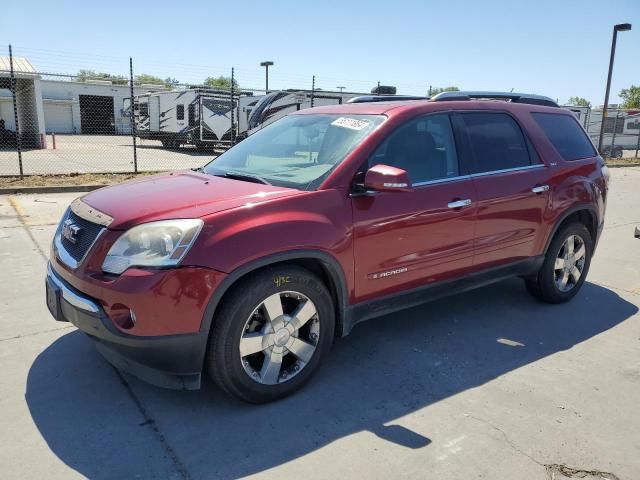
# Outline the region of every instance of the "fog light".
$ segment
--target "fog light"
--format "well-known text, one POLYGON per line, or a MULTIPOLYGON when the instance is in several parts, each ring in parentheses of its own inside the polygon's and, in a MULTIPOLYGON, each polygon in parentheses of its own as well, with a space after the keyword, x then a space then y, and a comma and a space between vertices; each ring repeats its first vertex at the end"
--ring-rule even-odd
POLYGON ((134 327, 136 322, 136 317, 134 312, 126 306, 121 304, 116 304, 111 307, 110 312, 110 316, 114 324, 120 328, 126 330, 130 329, 134 327))

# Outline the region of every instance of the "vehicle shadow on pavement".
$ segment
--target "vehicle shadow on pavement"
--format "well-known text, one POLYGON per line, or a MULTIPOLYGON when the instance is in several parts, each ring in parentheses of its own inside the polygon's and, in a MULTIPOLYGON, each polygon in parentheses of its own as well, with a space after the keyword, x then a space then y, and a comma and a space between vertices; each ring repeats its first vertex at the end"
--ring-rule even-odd
POLYGON ((29 372, 26 398, 33 420, 52 451, 66 464, 88 478, 178 476, 186 471, 191 478, 235 478, 263 471, 311 453, 332 442, 355 433, 366 431, 409 449, 429 448, 428 432, 417 433, 394 423, 401 417, 548 356, 570 348, 612 328, 636 313, 638 308, 608 289, 587 282, 572 303, 554 306, 538 303, 527 295, 521 282, 515 279, 360 324, 348 338, 337 341, 328 360, 317 376, 300 393, 278 402, 262 406, 248 405, 230 399, 207 381, 202 390, 194 392, 164 390, 147 385, 131 377, 126 377, 150 421, 132 424, 130 412, 137 408, 121 385, 120 379, 92 347, 90 339, 75 331, 58 339, 35 360, 29 372), (172 475, 149 450, 165 448, 179 468, 172 475), (142 443, 136 439, 155 429, 167 443, 142 443))

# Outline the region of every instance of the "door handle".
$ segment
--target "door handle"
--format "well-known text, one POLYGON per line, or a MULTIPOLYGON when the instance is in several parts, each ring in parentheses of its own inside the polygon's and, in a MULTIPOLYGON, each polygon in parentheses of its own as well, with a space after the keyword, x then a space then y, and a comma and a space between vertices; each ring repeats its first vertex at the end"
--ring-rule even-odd
POLYGON ((458 200, 454 201, 448 203, 448 208, 453 209, 459 209, 468 206, 472 203, 470 199, 466 199, 462 200, 458 200))
POLYGON ((539 185, 541 186, 536 186, 531 189, 532 192, 538 194, 545 192, 549 190, 549 186, 547 185, 539 185))

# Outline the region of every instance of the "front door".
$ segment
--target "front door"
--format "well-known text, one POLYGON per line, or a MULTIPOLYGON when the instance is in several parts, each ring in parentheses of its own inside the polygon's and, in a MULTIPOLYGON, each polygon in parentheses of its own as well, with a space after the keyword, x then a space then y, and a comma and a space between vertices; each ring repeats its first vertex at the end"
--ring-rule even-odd
POLYGON ((160 95, 153 95, 155 96, 150 96, 148 102, 149 120, 150 132, 160 132, 160 95))
POLYGON ((390 294, 461 275, 472 267, 475 215, 475 194, 472 181, 460 171, 454 138, 449 115, 440 113, 425 116, 407 122, 388 137, 369 160, 368 165, 384 164, 407 170, 413 185, 413 192, 380 192, 372 196, 353 197, 355 259, 355 292, 358 302, 380 295, 390 294))

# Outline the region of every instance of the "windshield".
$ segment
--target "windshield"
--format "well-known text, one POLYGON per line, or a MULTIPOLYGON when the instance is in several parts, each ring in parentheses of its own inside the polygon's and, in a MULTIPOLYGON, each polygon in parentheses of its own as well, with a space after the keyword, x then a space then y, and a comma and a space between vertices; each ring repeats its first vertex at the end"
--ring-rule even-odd
POLYGON ((336 115, 310 114, 287 116, 252 135, 205 166, 202 170, 208 174, 307 190, 315 189, 342 160, 368 135, 384 120, 385 116, 373 115, 336 115))

